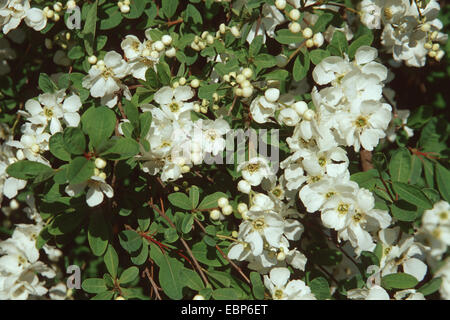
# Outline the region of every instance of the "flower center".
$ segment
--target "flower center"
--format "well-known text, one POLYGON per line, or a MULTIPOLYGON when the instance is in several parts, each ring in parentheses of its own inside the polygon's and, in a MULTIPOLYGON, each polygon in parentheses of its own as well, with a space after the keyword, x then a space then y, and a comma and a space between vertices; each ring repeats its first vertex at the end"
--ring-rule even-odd
POLYGON ((332 197, 334 194, 335 196, 335 192, 329 191, 331 192, 326 193, 325 197, 328 199, 332 197))
POLYGON ((105 68, 105 69, 102 73, 103 78, 106 79, 107 79, 114 76, 114 73, 112 69, 110 68, 105 68))
POLYGON ((175 113, 179 111, 180 109, 180 107, 178 103, 174 102, 172 102, 169 106, 169 107, 171 111, 171 112, 175 113))
POLYGON ((393 13, 391 8, 389 7, 385 7, 383 11, 384 11, 384 14, 385 16, 388 20, 392 18, 393 17, 393 13))
POLYGON ((54 113, 53 114, 53 109, 50 107, 45 106, 43 110, 44 114, 45 115, 47 119, 51 119, 53 117, 54 113))
POLYGON ((322 167, 324 167, 326 165, 326 161, 327 162, 325 157, 320 157, 318 160, 319 165, 322 167))
POLYGON ((279 289, 277 289, 274 293, 274 298, 277 299, 282 299, 283 297, 283 291, 279 289))
POLYGON ((355 125, 360 128, 365 127, 367 124, 367 119, 365 117, 361 116, 359 116, 355 122, 355 125))
POLYGON ((439 215, 440 219, 443 220, 447 220, 448 218, 448 213, 446 212, 441 212, 439 215))
POLYGON ((338 206, 337 211, 338 209, 339 214, 343 215, 347 214, 349 209, 349 205, 344 203, 340 203, 338 206))
POLYGON ((434 238, 439 239, 441 235, 441 231, 440 228, 436 228, 431 232, 433 233, 431 233, 434 238))
POLYGON ((362 214, 358 213, 357 212, 354 216, 353 214, 352 220, 353 218, 353 221, 358 222, 360 222, 362 218, 362 214))
POLYGON ((254 173, 259 170, 260 166, 259 162, 254 164, 248 164, 246 168, 250 173, 254 173))
POLYGON ((252 223, 252 224, 255 230, 260 230, 264 229, 265 225, 264 219, 262 218, 261 218, 254 220, 252 223))
POLYGON ((313 176, 311 177, 310 177, 309 181, 310 183, 314 183, 320 181, 321 179, 321 177, 319 176, 313 176))

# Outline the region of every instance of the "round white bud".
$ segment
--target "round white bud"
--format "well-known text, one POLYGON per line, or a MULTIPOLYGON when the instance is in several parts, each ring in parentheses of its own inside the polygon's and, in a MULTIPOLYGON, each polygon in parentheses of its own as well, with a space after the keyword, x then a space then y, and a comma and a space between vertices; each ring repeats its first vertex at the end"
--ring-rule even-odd
POLYGON ((230 30, 233 36, 238 37, 240 37, 240 32, 237 26, 232 26, 230 30))
POLYGON ((238 76, 237 74, 236 81, 239 85, 240 84, 245 80, 246 80, 246 77, 244 75, 240 74, 238 76))
POLYGON ((33 144, 31 147, 31 151, 36 154, 40 152, 40 148, 38 144, 33 144))
POLYGON ((223 197, 222 197, 218 199, 218 206, 221 208, 223 208, 229 204, 229 202, 227 198, 223 197))
POLYGON ((174 186, 173 190, 176 192, 177 192, 181 189, 177 186, 174 186))
POLYGON ((181 77, 179 80, 179 84, 181 85, 185 85, 187 81, 185 77, 181 77))
POLYGON ((116 300, 125 300, 125 298, 121 296, 119 296, 114 299, 116 300))
POLYGON ((160 55, 158 51, 154 50, 150 52, 150 57, 154 59, 160 58, 159 57, 160 55))
POLYGON ((443 57, 445 53, 444 50, 442 50, 442 49, 438 51, 435 58, 437 61, 440 61, 443 57))
POLYGON ((56 12, 60 12, 62 9, 61 3, 59 1, 57 4, 56 2, 53 6, 53 10, 56 12))
POLYGON ((291 22, 289 25, 289 30, 293 33, 299 33, 301 31, 301 27, 299 23, 295 22, 291 22))
POLYGON ((186 173, 190 171, 190 167, 186 165, 182 166, 181 169, 182 173, 186 173))
POLYGON ((97 168, 94 168, 94 174, 95 176, 99 176, 101 171, 97 168))
POLYGON ((19 204, 16 199, 12 199, 9 204, 9 207, 13 210, 17 210, 19 208, 19 204))
POLYGON ((439 43, 434 43, 432 46, 432 50, 434 51, 438 51, 440 47, 439 43))
POLYGON ((202 295, 198 294, 194 296, 193 299, 194 300, 205 300, 205 297, 202 295))
POLYGON ((239 191, 246 194, 250 193, 251 189, 251 185, 245 180, 240 180, 237 187, 239 191))
POLYGON ((247 86, 243 88, 242 89, 242 96, 246 98, 251 97, 253 93, 253 88, 251 86, 247 86))
POLYGON ((235 94, 238 96, 243 96, 243 89, 242 88, 238 88, 235 90, 235 94))
POLYGON ((294 21, 298 20, 300 17, 300 11, 297 9, 292 9, 289 13, 289 17, 294 21))
POLYGON ((431 43, 433 42, 427 42, 424 44, 424 48, 428 50, 432 49, 433 44, 431 43))
POLYGON ((242 76, 243 74, 245 78, 249 79, 253 76, 253 72, 252 69, 251 69, 247 67, 248 68, 244 68, 242 71, 242 76))
POLYGON ((421 31, 426 32, 430 31, 431 27, 430 24, 426 23, 424 24, 422 24, 420 28, 421 31))
POLYGON ((161 39, 162 43, 166 46, 170 46, 172 42, 172 37, 169 35, 163 35, 161 39))
POLYGON ((169 49, 165 51, 165 55, 170 58, 175 57, 176 55, 176 49, 173 47, 169 48, 169 49))
POLYGON ((266 90, 264 95, 265 95, 266 100, 270 102, 276 102, 278 99, 280 95, 280 91, 276 88, 270 88, 266 90))
POLYGON ((161 52, 159 51, 163 51, 165 47, 164 43, 161 41, 159 40, 155 42, 154 45, 153 44, 155 50, 161 52))
POLYGON ((224 23, 221 23, 219 26, 219 30, 221 34, 224 34, 226 31, 226 27, 224 23))
POLYGON ((96 158, 95 160, 95 164, 96 168, 100 169, 104 169, 106 167, 107 163, 104 159, 100 158, 96 158))
POLYGON ((280 261, 284 261, 286 258, 286 256, 284 252, 282 251, 280 251, 277 255, 277 260, 280 261))
POLYGON ((227 216, 232 214, 233 213, 233 209, 231 205, 229 205, 225 206, 223 209, 222 207, 222 211, 223 215, 227 216))
POLYGON ((193 88, 198 88, 200 85, 200 81, 198 79, 194 79, 190 82, 190 86, 193 88))
POLYGON ((435 40, 438 36, 438 32, 437 31, 433 31, 430 36, 430 37, 431 40, 435 40))
POLYGON ((238 212, 241 214, 246 213, 244 212, 248 212, 248 207, 246 203, 239 203, 237 207, 238 212))
POLYGON ((203 105, 200 109, 201 113, 206 114, 208 112, 208 108, 204 106, 203 105))
POLYGON ((98 67, 105 66, 105 64, 104 60, 98 60, 96 64, 98 67))
POLYGON ((104 180, 106 180, 107 177, 105 173, 103 172, 102 172, 97 176, 104 180))
POLYGON ((316 47, 320 47, 322 46, 324 42, 324 38, 323 34, 319 32, 319 33, 314 34, 313 39, 314 44, 316 47))
POLYGON ((428 53, 429 57, 434 58, 437 56, 437 55, 436 51, 429 51, 428 53))
POLYGON ((67 8, 70 9, 75 9, 76 5, 76 2, 73 0, 69 0, 67 3, 67 8))
POLYGON ((275 3, 275 7, 276 5, 277 9, 282 10, 284 10, 286 6, 286 0, 276 0, 275 3))
POLYGON ((178 87, 180 86, 178 85, 180 85, 178 81, 175 81, 172 85, 172 86, 174 89, 178 87))
POLYGON ((314 41, 312 39, 308 39, 307 41, 306 39, 306 44, 307 48, 310 48, 314 46, 314 41))
POLYGON ((214 43, 214 37, 212 35, 208 35, 206 38, 206 42, 211 45, 214 43))
POLYGON ((233 230, 232 232, 232 236, 233 238, 237 238, 239 234, 238 233, 237 231, 233 230))
POLYGON ((91 55, 93 56, 88 57, 88 62, 93 65, 97 63, 97 57, 95 55, 91 55))
POLYGON ((130 6, 125 4, 124 5, 123 4, 121 8, 120 6, 120 11, 125 14, 130 12, 130 6))
POLYGON ((197 103, 195 103, 193 107, 193 110, 196 112, 200 112, 200 108, 201 108, 199 104, 197 103))
POLYGON ((311 28, 307 27, 308 28, 305 28, 302 32, 303 37, 307 39, 311 38, 313 36, 313 32, 311 28))
POLYGON ((49 19, 53 18, 54 14, 54 11, 50 9, 45 12, 47 18, 49 19))
POLYGON ((219 220, 221 215, 221 212, 219 210, 215 209, 213 209, 210 213, 210 218, 213 220, 219 220))
POLYGON ((58 22, 60 19, 60 15, 57 13, 55 13, 53 17, 53 21, 56 22, 58 22))

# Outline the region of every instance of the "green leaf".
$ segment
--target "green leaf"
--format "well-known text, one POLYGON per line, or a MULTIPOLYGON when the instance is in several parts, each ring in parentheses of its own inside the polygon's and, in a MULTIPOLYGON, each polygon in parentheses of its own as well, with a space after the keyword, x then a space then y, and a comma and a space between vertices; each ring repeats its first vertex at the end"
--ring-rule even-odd
POLYGON ((428 187, 430 188, 434 188, 434 163, 431 161, 427 159, 423 159, 423 167, 425 176, 425 180, 428 187))
POLYGON ((140 133, 140 137, 143 138, 145 138, 149 132, 152 121, 152 116, 151 112, 145 112, 141 114, 140 114, 139 118, 141 131, 140 133))
POLYGON ((188 234, 192 229, 193 224, 194 220, 194 218, 192 214, 189 214, 185 215, 182 221, 181 227, 181 231, 186 234, 188 234))
POLYGON ((166 295, 170 298, 174 300, 179 300, 183 298, 182 288, 184 283, 183 274, 183 264, 177 260, 171 257, 167 254, 162 253, 159 247, 158 247, 152 243, 151 245, 150 254, 151 259, 159 266, 159 282, 166 295))
POLYGON ((268 54, 262 53, 263 54, 259 54, 255 57, 254 62, 255 66, 261 69, 265 68, 269 68, 275 66, 277 63, 276 58, 273 56, 268 54))
POLYGON ((132 230, 125 230, 119 233, 119 241, 124 249, 128 252, 130 253, 135 252, 141 248, 142 244, 142 240, 140 235, 134 231, 132 230))
POLYGON ((170 85, 171 75, 170 67, 166 63, 161 62, 157 64, 157 72, 159 80, 160 80, 161 84, 166 85, 170 85))
POLYGON ((392 213, 394 217, 400 221, 413 221, 416 219, 417 215, 417 207, 405 201, 401 200, 394 204, 390 205, 390 208, 392 213))
POLYGON ((434 278, 430 281, 419 288, 418 291, 422 293, 425 296, 432 294, 440 289, 442 282, 442 278, 438 277, 436 278, 434 278))
POLYGON ((102 213, 97 211, 90 214, 90 219, 88 229, 88 239, 89 245, 94 255, 99 256, 103 255, 108 245, 109 237, 109 232, 108 225, 102 213))
POLYGON ((164 0, 166 1, 162 1, 161 13, 163 13, 166 18, 171 18, 175 13, 177 9, 179 1, 177 0, 164 0))
POLYGON ((66 147, 63 136, 63 133, 59 132, 51 136, 49 140, 49 148, 51 153, 57 158, 64 161, 70 161, 71 157, 70 153, 66 150, 66 147))
POLYGON ((104 256, 104 261, 108 271, 111 276, 115 279, 117 276, 118 265, 119 263, 118 256, 113 246, 109 244, 106 252, 104 256))
POLYGON ((317 49, 310 51, 310 59, 312 63, 316 65, 320 63, 323 59, 331 55, 330 54, 327 50, 320 49, 317 49))
POLYGON ((331 295, 329 286, 328 282, 325 278, 321 277, 319 277, 312 280, 309 285, 311 289, 311 291, 315 296, 318 300, 323 300, 330 299, 331 295))
POLYGON ((191 4, 188 4, 184 13, 185 15, 185 21, 189 21, 189 18, 191 18, 194 24, 199 24, 203 23, 203 21, 201 13, 197 10, 195 6, 191 4))
POLYGON ((98 294, 91 298, 90 300, 111 300, 113 298, 114 294, 114 292, 112 291, 106 291, 98 294))
POLYGON ((194 271, 189 269, 184 268, 182 271, 182 276, 184 281, 184 285, 187 286, 193 290, 198 291, 199 291, 205 288, 202 280, 198 274, 194 271))
POLYGON ((104 106, 99 107, 91 107, 85 112, 81 118, 82 127, 84 132, 89 136, 90 142, 94 148, 97 148, 109 138, 113 132, 115 128, 116 124, 116 115, 112 110, 104 106))
POLYGON ((85 24, 83 30, 84 45, 87 53, 89 55, 93 55, 94 53, 94 45, 96 29, 97 18, 97 14, 98 0, 96 0, 90 7, 88 12, 87 15, 85 24))
POLYGON ((215 300, 237 300, 237 299, 239 296, 239 294, 235 289, 231 288, 221 288, 213 291, 212 296, 215 300))
POLYGON ((48 231, 49 233, 55 236, 67 234, 71 232, 79 226, 83 221, 85 217, 85 212, 81 210, 78 210, 73 212, 67 212, 57 215, 55 219, 50 223, 48 231))
POLYGON ((82 284, 82 289, 85 291, 89 293, 101 293, 105 291, 107 291, 107 287, 103 279, 99 278, 91 278, 84 280, 82 284))
POLYGON ((71 60, 76 60, 82 58, 85 54, 85 52, 81 46, 77 45, 76 45, 69 50, 67 54, 68 58, 73 59, 71 60))
POLYGON ((135 266, 132 266, 124 270, 120 276, 119 281, 120 285, 127 284, 128 284, 132 282, 138 277, 139 273, 139 269, 135 266))
POLYGON ((327 26, 333 19, 334 15, 330 13, 326 12, 319 16, 319 17, 315 23, 312 28, 314 33, 323 32, 326 30, 327 26))
POLYGON ((124 16, 118 8, 116 4, 111 3, 112 5, 104 10, 100 17, 100 22, 99 26, 101 30, 108 30, 114 28, 119 25, 122 21, 124 16))
POLYGON ((44 73, 40 73, 38 83, 40 89, 45 93, 53 93, 54 91, 58 89, 57 86, 51 79, 48 75, 44 73))
POLYGON ((416 182, 419 180, 422 174, 422 163, 421 159, 417 156, 416 155, 412 155, 411 158, 411 173, 409 178, 409 182, 412 184, 418 183, 416 182))
POLYGON ((251 57, 255 57, 260 51, 263 44, 263 36, 261 35, 259 35, 255 37, 249 47, 249 54, 251 57))
POLYGON ((186 210, 190 210, 193 209, 192 204, 189 198, 186 194, 179 192, 175 192, 177 193, 173 193, 168 196, 168 199, 171 204, 175 206, 186 210))
POLYGON ((411 155, 408 149, 403 147, 396 150, 392 156, 388 166, 391 177, 393 181, 404 182, 408 182, 411 172, 411 155))
POLYGON ((63 135, 64 143, 66 150, 73 154, 78 155, 82 155, 84 152, 86 148, 86 139, 81 129, 77 128, 69 127, 64 130, 64 131, 63 135))
POLYGON ((310 66, 310 59, 308 50, 302 50, 297 57, 294 64, 293 69, 293 76, 295 81, 299 81, 303 79, 307 74, 309 70, 310 66))
POLYGON ((218 206, 218 199, 222 197, 228 197, 225 193, 221 192, 217 192, 213 194, 207 196, 203 199, 198 207, 198 209, 205 210, 203 209, 208 209, 217 208, 218 206))
POLYGON ((264 285, 261 279, 261 275, 259 273, 255 272, 251 272, 250 274, 250 278, 252 286, 252 291, 255 298, 255 299, 262 300, 264 299, 264 295, 265 289, 264 285))
POLYGON ((442 196, 442 198, 448 202, 450 202, 450 171, 439 163, 436 163, 436 178, 437 186, 439 191, 442 196))
POLYGON ((94 170, 95 166, 94 162, 89 160, 84 157, 77 157, 71 161, 67 169, 67 179, 70 184, 78 184, 86 181, 90 179, 94 174, 94 170))
POLYGON ((348 43, 346 37, 344 33, 338 30, 334 31, 333 37, 328 47, 328 49, 332 55, 343 56, 345 52, 346 53, 347 53, 348 47, 348 43))
POLYGON ((400 182, 393 182, 393 187, 394 191, 398 194, 399 198, 419 207, 426 209, 432 209, 432 204, 423 192, 418 187, 400 182))
POLYGON ((390 274, 383 277, 382 276, 381 283, 382 287, 388 290, 395 289, 407 289, 415 287, 418 283, 418 280, 413 276, 409 274, 405 273, 393 273, 395 274, 390 274))
POLYGON ((304 39, 301 33, 294 34, 288 29, 282 29, 276 32, 275 40, 282 44, 292 44, 302 42, 304 39))
POLYGON ((111 160, 122 160, 131 158, 138 154, 140 150, 139 143, 133 139, 125 137, 121 137, 117 138, 115 137, 113 138, 115 142, 112 147, 101 153, 100 155, 106 159, 111 160))
POLYGON ((191 202, 192 208, 196 208, 199 202, 199 188, 196 186, 191 186, 189 190, 189 198, 191 202))
POLYGON ((37 162, 26 160, 20 160, 8 166, 5 172, 12 177, 19 179, 25 180, 29 180, 33 179, 36 183, 41 182, 50 178, 51 178, 54 173, 52 168, 44 164, 37 162))
POLYGON ((357 50, 362 46, 370 46, 372 43, 374 38, 372 32, 371 32, 361 36, 352 42, 348 49, 348 54, 350 59, 353 59, 357 50))

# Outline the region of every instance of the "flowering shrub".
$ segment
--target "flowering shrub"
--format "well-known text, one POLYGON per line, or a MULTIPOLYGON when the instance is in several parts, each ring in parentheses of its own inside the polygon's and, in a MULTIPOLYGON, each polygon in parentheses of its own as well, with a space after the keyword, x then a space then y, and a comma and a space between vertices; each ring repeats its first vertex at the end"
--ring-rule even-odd
POLYGON ((1 214, 0 237, 0 299, 351 299, 450 299, 450 177, 447 142, 450 127, 445 114, 449 68, 447 33, 450 16, 449 5, 442 6, 435 0, 300 1, 296 0, 168 1, 94 1, 0 0, 0 188, 1 214))

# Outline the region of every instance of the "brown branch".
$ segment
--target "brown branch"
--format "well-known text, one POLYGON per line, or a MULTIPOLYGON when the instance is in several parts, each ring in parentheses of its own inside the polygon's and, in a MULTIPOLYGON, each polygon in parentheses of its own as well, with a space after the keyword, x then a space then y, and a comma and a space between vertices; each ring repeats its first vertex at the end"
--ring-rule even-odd
MULTIPOLYGON (((244 273, 241 268, 228 258, 226 254, 222 251, 220 247, 216 244, 215 246, 218 251, 220 252, 223 257, 224 258, 229 262, 231 266, 233 266, 244 279, 249 285, 251 282, 247 276, 244 273)), ((194 220, 202 230, 203 232, 207 233, 205 228, 204 227, 201 223, 201 222, 196 219, 194 219, 194 220)))
POLYGON ((286 65, 290 63, 290 62, 301 50, 305 45, 306 43, 306 41, 303 41, 299 46, 289 57, 286 63, 286 65))
POLYGON ((370 151, 363 149, 360 152, 360 156, 362 169, 364 172, 374 168, 373 164, 372 163, 372 155, 371 151, 370 151))
MULTIPOLYGON (((192 259, 195 267, 202 278, 206 286, 208 286, 209 282, 207 278, 197 260, 193 254, 192 251, 186 241, 181 237, 179 239, 192 259)), ((165 213, 164 206, 162 198, 160 198, 161 208, 160 210, 156 205, 154 205, 152 200, 149 204, 153 207, 152 208, 155 210, 167 221, 172 228, 176 229, 176 227, 172 221, 170 219, 165 213)))
POLYGON ((163 300, 162 299, 158 291, 158 287, 150 274, 150 273, 147 267, 146 267, 143 273, 144 274, 146 275, 151 284, 153 290, 152 293, 154 290, 157 299, 159 300, 163 300))
POLYGON ((167 22, 167 26, 169 27, 173 25, 178 24, 183 22, 183 19, 181 18, 178 19, 173 21, 169 21, 167 22))

